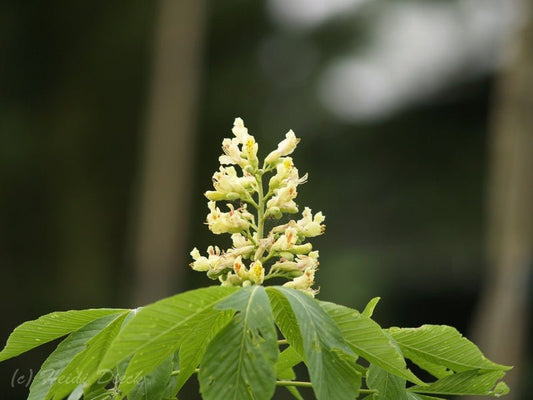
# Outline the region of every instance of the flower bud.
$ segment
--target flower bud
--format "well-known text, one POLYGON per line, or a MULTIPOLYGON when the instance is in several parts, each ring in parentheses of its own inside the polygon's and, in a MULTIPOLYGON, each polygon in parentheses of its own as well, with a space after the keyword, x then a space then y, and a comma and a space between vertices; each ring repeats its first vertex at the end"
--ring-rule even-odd
POLYGON ((312 244, 310 243, 306 243, 301 245, 296 245, 291 248, 291 252, 292 252, 295 254, 305 254, 309 253, 312 249, 312 244))
POLYGON ((265 214, 266 217, 272 217, 276 219, 280 219, 283 215, 279 207, 271 207, 269 208, 268 208, 265 214))

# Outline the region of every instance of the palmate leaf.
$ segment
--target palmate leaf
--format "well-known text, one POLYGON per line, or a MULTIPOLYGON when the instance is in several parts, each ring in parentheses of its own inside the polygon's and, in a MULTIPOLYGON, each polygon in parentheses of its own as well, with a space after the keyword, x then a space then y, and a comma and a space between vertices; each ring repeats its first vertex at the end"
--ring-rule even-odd
POLYGON ((328 314, 320 307, 319 302, 298 290, 281 287, 269 287, 267 290, 272 302, 276 323, 287 340, 303 358, 307 366, 316 397, 320 400, 351 400, 356 398, 361 384, 361 375, 355 367, 356 356, 344 341, 340 330, 328 314))
POLYGON ((151 372, 151 373, 143 377, 139 383, 128 393, 128 400, 156 400, 163 399, 166 390, 171 382, 174 365, 173 360, 175 355, 171 355, 151 372))
MULTIPOLYGON (((87 346, 87 342, 99 334, 108 325, 121 316, 121 314, 109 314, 90 322, 71 334, 64 340, 57 347, 44 362, 31 385, 28 400, 42 400, 48 397, 51 388, 56 383, 57 379, 74 358, 84 351, 87 346)), ((73 386, 76 386, 82 382, 78 382, 73 386)))
POLYGON ((413 387, 408 390, 416 393, 444 395, 502 395, 508 393, 508 388, 503 382, 497 383, 506 373, 503 371, 488 371, 471 370, 447 376, 428 386, 422 387, 413 387))
POLYGON ((190 378, 203 356, 209 343, 214 337, 231 319, 234 313, 233 311, 208 310, 198 317, 198 323, 194 325, 193 329, 187 334, 180 347, 179 352, 179 375, 177 376, 176 393, 180 390, 184 383, 190 378))
POLYGON ((238 291, 217 305, 218 309, 233 309, 238 312, 233 318, 215 337, 210 343, 201 362, 199 375, 200 389, 204 400, 270 400, 274 392, 276 379, 275 366, 278 356, 277 336, 269 300, 264 288, 260 286, 252 286, 238 291))
POLYGON ((109 346, 118 333, 124 320, 127 316, 128 312, 120 314, 101 329, 102 330, 88 340, 84 350, 75 356, 71 361, 58 376, 56 381, 50 389, 49 394, 50 398, 57 399, 62 399, 67 395, 71 393, 78 385, 82 384, 89 386, 97 380, 98 376, 95 372, 102 358, 106 352, 109 346))
MULTIPOLYGON (((411 371, 407 369, 405 360, 402 354, 390 338, 377 323, 370 318, 353 309, 332 303, 320 301, 320 305, 330 316, 335 322, 341 331, 344 338, 354 352, 364 358, 371 363, 376 365, 393 374, 415 383, 423 385, 424 383, 414 375, 411 371)), ((372 304, 372 310, 377 300, 372 304)))
POLYGON ((124 327, 113 342, 98 368, 99 372, 111 369, 124 359, 133 356, 122 379, 119 389, 125 394, 135 386, 134 378, 143 376, 151 372, 169 356, 175 352, 186 335, 196 325, 198 317, 208 310, 212 310, 215 304, 239 289, 227 287, 214 286, 186 292, 164 299, 142 308, 136 312, 134 316, 124 327))
POLYGON ((460 334, 455 328, 442 325, 424 325, 418 328, 390 328, 388 331, 400 347, 405 357, 410 359, 416 364, 437 377, 444 377, 449 374, 444 368, 457 372, 472 370, 497 371, 505 371, 512 368, 494 363, 483 356, 478 347, 460 334))
POLYGON ((73 310, 62 312, 55 312, 39 317, 38 319, 26 322, 17 327, 10 335, 4 348, 0 353, 0 362, 16 356, 48 342, 66 335, 86 325, 90 322, 105 316, 124 312, 124 309, 89 309, 85 310, 73 310))

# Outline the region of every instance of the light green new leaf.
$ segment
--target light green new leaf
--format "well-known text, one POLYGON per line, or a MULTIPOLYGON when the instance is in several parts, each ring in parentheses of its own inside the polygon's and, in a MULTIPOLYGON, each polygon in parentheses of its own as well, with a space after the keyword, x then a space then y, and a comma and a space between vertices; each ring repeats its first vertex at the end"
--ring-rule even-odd
POLYGON ((86 325, 92 321, 108 315, 121 313, 127 310, 122 309, 88 309, 86 310, 72 310, 64 312, 55 312, 42 316, 35 320, 25 322, 16 328, 10 335, 4 348, 0 353, 0 362, 16 356, 48 342, 66 335, 86 325))
POLYGON ((178 348, 185 336, 195 324, 197 317, 210 309, 222 299, 235 292, 236 288, 215 286, 186 292, 164 299, 144 307, 137 311, 134 316, 122 329, 108 350, 98 369, 104 371, 114 368, 121 361, 133 355, 121 383, 120 388, 125 394, 133 388, 132 379, 138 376, 144 376, 153 370, 178 348))
POLYGON ((380 297, 375 297, 370 300, 361 314, 366 317, 371 318, 377 305, 381 299, 380 297))
POLYGON ((277 336, 269 300, 264 288, 260 286, 252 286, 240 290, 217 305, 217 309, 230 309, 238 311, 233 318, 215 337, 209 344, 200 364, 199 380, 201 393, 205 400, 270 400, 274 392, 276 379, 275 366, 278 356, 277 336))
POLYGON ((375 365, 371 365, 368 370, 366 382, 368 387, 377 391, 373 396, 373 400, 410 400, 406 391, 406 380, 390 373, 387 371, 375 365))
POLYGON ((503 385, 497 385, 497 381, 505 375, 505 371, 493 371, 485 372, 477 370, 471 370, 447 376, 426 387, 413 387, 408 390, 416 393, 446 395, 491 395, 497 393, 498 395, 505 394, 505 389, 502 394, 503 385))
POLYGON ((95 335, 86 342, 85 349, 76 355, 58 376, 56 381, 49 390, 48 397, 55 399, 62 399, 73 391, 78 385, 83 384, 88 387, 92 385, 99 377, 95 372, 102 358, 105 354, 111 343, 118 333, 125 319, 130 312, 125 312, 118 315, 105 326, 95 335))
POLYGON ((201 360, 209 343, 221 329, 229 323, 235 311, 207 310, 204 314, 198 317, 198 323, 194 325, 193 329, 187 334, 180 347, 179 352, 179 373, 177 377, 176 394, 191 376, 201 360))
POLYGON ((355 367, 356 356, 345 342, 341 332, 333 320, 320 306, 318 301, 298 290, 281 287, 271 287, 267 289, 273 306, 276 323, 287 340, 304 359, 307 366, 316 397, 320 400, 351 400, 356 398, 361 384, 361 375, 355 367))
POLYGON ((70 335, 58 345, 58 346, 49 356, 42 365, 31 385, 28 400, 41 400, 47 397, 51 387, 52 387, 61 373, 74 358, 86 349, 87 342, 94 337, 111 322, 117 318, 118 314, 111 314, 92 321, 70 335))
POLYGON ((411 359, 413 362, 437 377, 444 377, 450 374, 444 368, 459 372, 477 369, 488 371, 497 371, 508 370, 512 367, 496 364, 484 357, 478 347, 460 334, 455 328, 442 325, 424 325, 418 328, 390 328, 388 331, 400 347, 405 357, 411 359))
POLYGON ((415 383, 423 385, 424 383, 409 370, 407 369, 405 360, 402 354, 387 334, 375 321, 353 309, 332 303, 320 301, 320 305, 330 316, 335 322, 340 329, 344 338, 354 352, 364 358, 371 363, 376 365, 393 374, 415 383))

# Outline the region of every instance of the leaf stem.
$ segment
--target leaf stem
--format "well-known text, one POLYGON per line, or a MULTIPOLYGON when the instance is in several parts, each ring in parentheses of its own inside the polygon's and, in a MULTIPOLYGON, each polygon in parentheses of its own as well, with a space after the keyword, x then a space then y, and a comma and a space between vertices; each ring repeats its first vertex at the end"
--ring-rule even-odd
MULTIPOLYGON (((175 370, 171 372, 171 376, 175 376, 177 375, 182 371, 179 369, 177 370, 175 370)), ((199 368, 196 368, 193 372, 193 373, 197 373, 199 372, 199 368)))
MULTIPOLYGON (((312 388, 312 382, 303 381, 281 380, 276 381, 276 386, 280 386, 284 387, 288 386, 312 388)), ((360 389, 359 392, 361 394, 373 394, 378 392, 372 389, 360 389)), ((171 372, 171 376, 175 376, 179 374, 181 370, 180 369, 171 372)), ((278 340, 278 345, 288 344, 287 340, 278 340)), ((200 369, 196 368, 192 373, 198 373, 200 369)))
POLYGON ((310 382, 300 381, 280 380, 278 381, 276 381, 276 385, 279 386, 288 386, 303 387, 307 387, 311 388, 312 387, 312 383, 310 382))
MULTIPOLYGON (((286 386, 305 387, 312 388, 312 382, 302 381, 280 380, 275 382, 277 386, 286 386)), ((377 393, 377 390, 369 389, 360 389, 358 394, 372 394, 377 393)))

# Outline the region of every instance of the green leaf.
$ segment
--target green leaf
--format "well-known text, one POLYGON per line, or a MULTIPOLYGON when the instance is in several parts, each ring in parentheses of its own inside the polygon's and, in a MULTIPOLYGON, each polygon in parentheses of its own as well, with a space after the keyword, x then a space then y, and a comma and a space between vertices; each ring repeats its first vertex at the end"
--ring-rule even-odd
POLYGON ((68 400, 78 400, 82 398, 83 394, 83 385, 80 384, 73 390, 67 399, 68 400))
MULTIPOLYGON (((293 368, 295 366, 303 361, 302 357, 292 346, 288 346, 285 350, 281 352, 276 365, 276 374, 279 379, 284 380, 294 380, 296 377, 293 368)), ((300 394, 297 388, 293 386, 285 386, 286 390, 288 390, 295 398, 299 400, 303 400, 303 398, 300 394)))
POLYGON ((185 337, 179 351, 179 373, 177 378, 176 393, 182 387, 194 372, 203 356, 209 343, 222 328, 227 325, 233 316, 234 311, 223 311, 210 309, 198 316, 197 322, 185 337))
POLYGON ((52 387, 61 373, 74 358, 86 349, 86 345, 89 340, 95 336, 112 321, 118 316, 111 314, 92 321, 70 335, 58 345, 58 346, 49 356, 42 365, 31 385, 28 400, 41 400, 47 397, 51 387, 52 387))
POLYGON ((243 400, 247 399, 262 400, 270 400, 275 390, 275 365, 278 355, 277 336, 269 300, 264 288, 260 286, 253 286, 240 290, 217 305, 217 309, 230 309, 238 311, 231 321, 218 333, 208 346, 200 365, 199 379, 200 383, 200 390, 205 400, 243 400))
POLYGON ((130 312, 119 314, 105 326, 95 335, 86 342, 85 349, 76 355, 57 377, 56 381, 50 389, 49 394, 50 398, 61 399, 73 391, 78 385, 83 383, 87 386, 91 386, 99 377, 95 372, 102 358, 105 354, 111 343, 118 333, 125 319, 130 312))
POLYGON ((373 395, 373 400, 409 400, 406 390, 406 380, 402 378, 392 374, 385 370, 375 365, 370 365, 367 374, 367 384, 370 389, 377 390, 377 393, 373 395))
POLYGON ((149 374, 143 377, 141 381, 128 393, 128 400, 151 400, 162 399, 165 392, 172 377, 173 365, 173 355, 171 355, 162 363, 158 366, 149 374))
MULTIPOLYGON (((85 400, 117 400, 119 397, 115 389, 118 387, 119 382, 119 378, 123 376, 130 359, 126 359, 112 369, 107 371, 102 375, 98 375, 97 381, 88 386, 87 384, 83 385, 84 389, 83 398, 85 400)), ((131 313, 129 313, 122 324, 126 324, 131 317, 131 313)))
POLYGON ((16 328, 10 335, 4 348, 0 353, 0 362, 16 356, 34 348, 75 331, 93 321, 107 315, 118 314, 127 310, 122 309, 89 309, 85 310, 72 310, 64 312, 55 312, 42 316, 35 320, 25 322, 16 328))
POLYGON ((387 334, 375 321, 353 309, 332 303, 320 301, 320 305, 330 316, 335 322, 340 329, 344 338, 354 352, 364 358, 371 363, 376 365, 389 372, 417 384, 423 385, 424 383, 409 370, 407 369, 405 360, 402 354, 387 334))
POLYGON ((388 331, 400 347, 405 357, 410 359, 415 363, 435 376, 444 377, 449 374, 443 367, 459 372, 477 369, 488 371, 497 371, 508 370, 512 367, 496 364, 484 357, 478 347, 460 334, 455 328, 442 325, 424 325, 418 328, 390 328, 388 331))
POLYGON ((137 310, 134 316, 124 327, 112 343, 100 365, 98 370, 103 371, 111 369, 121 361, 133 355, 121 382, 120 390, 127 394, 134 386, 133 379, 138 376, 143 376, 152 371, 170 355, 175 352, 186 335, 196 323, 196 319, 224 298, 235 292, 236 288, 215 286, 186 292, 162 300, 137 310))
POLYGON ((297 388, 298 387, 290 386, 286 386, 285 388, 292 396, 298 400, 304 400, 304 399, 299 392, 297 388))
POLYGON ((492 395, 496 393, 500 395, 502 386, 497 386, 497 382, 505 375, 505 371, 493 371, 485 372, 477 370, 470 370, 447 376, 426 387, 413 387, 408 390, 417 393, 447 395, 492 395))
POLYGON ((279 379, 283 379, 294 380, 296 376, 294 375, 293 367, 303 361, 302 357, 291 345, 281 352, 276 365, 276 374, 279 379))
POLYGON ((341 332, 333 320, 320 306, 318 301, 298 290, 281 287, 269 287, 267 290, 272 302, 277 325, 287 340, 303 358, 307 366, 316 397, 320 400, 352 400, 357 396, 361 383, 361 375, 355 367, 356 356, 345 342, 341 332))
POLYGON ((86 400, 107 400, 111 399, 111 395, 109 391, 106 389, 104 385, 98 384, 94 384, 91 388, 87 389, 85 394, 83 395, 83 399, 86 400))
POLYGON ((381 299, 380 297, 374 297, 374 298, 370 300, 361 314, 366 317, 371 318, 375 309, 375 308, 381 299))

